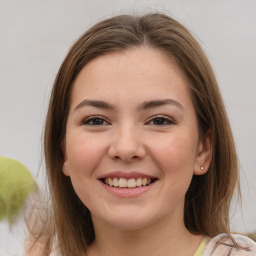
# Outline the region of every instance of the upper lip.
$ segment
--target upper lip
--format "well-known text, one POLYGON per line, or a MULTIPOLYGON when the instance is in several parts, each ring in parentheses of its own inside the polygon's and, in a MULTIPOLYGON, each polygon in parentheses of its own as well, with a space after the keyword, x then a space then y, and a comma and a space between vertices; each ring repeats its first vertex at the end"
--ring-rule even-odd
POLYGON ((147 178, 156 179, 157 177, 148 174, 140 173, 142 172, 130 171, 114 171, 102 175, 98 177, 98 179, 111 178, 123 178, 127 179, 136 178, 147 178))

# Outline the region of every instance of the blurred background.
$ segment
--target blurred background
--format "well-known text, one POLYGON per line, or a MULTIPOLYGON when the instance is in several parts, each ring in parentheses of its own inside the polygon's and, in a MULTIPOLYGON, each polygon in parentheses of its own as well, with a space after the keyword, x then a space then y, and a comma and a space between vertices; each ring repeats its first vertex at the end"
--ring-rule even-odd
MULTIPOLYGON (((96 22, 114 15, 128 13, 142 13, 158 11, 171 15, 186 26, 197 38, 206 52, 214 69, 222 92, 233 130, 240 162, 243 199, 243 205, 234 203, 232 208, 231 215, 232 230, 239 232, 251 232, 256 230, 256 172, 255 168, 256 156, 256 74, 256 1, 252 0, 110 0, 43 0, 0 0, 0 155, 17 159, 23 163, 32 173, 40 188, 43 188, 45 179, 42 158, 42 133, 50 92, 55 76, 62 61, 70 47, 81 34, 96 22)), ((11 255, 22 255, 23 243, 25 235, 24 222, 20 219, 16 225, 9 229, 7 222, 0 222, 0 256, 11 255)))

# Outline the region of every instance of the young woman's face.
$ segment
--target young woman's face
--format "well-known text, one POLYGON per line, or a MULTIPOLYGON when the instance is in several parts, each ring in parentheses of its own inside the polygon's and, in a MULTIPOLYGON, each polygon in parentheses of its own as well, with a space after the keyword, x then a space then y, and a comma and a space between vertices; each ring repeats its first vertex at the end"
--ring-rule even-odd
POLYGON ((63 169, 64 173, 70 177, 74 188, 78 196, 91 212, 94 224, 101 223, 119 228, 132 230, 142 228, 157 222, 171 219, 183 224, 184 197, 194 174, 204 173, 200 169, 205 160, 204 145, 199 140, 196 116, 185 76, 173 60, 165 56, 162 52, 146 48, 139 48, 107 54, 94 59, 84 67, 75 81, 72 93, 65 140, 65 163, 63 169))

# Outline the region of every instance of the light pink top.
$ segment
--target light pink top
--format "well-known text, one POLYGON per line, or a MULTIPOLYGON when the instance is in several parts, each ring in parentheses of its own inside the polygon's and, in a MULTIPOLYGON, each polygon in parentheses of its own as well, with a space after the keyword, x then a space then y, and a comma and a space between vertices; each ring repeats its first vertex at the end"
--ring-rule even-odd
POLYGON ((209 238, 203 253, 202 256, 256 256, 256 243, 252 240, 249 238, 245 236, 236 234, 232 234, 232 236, 238 245, 245 249, 236 249, 233 245, 233 241, 232 243, 231 239, 227 239, 226 240, 227 236, 226 234, 221 234, 213 238, 209 238))
MULTIPOLYGON (((221 234, 217 236, 213 238, 211 238, 207 237, 203 240, 206 241, 205 246, 200 245, 200 247, 194 255, 211 256, 256 256, 256 244, 254 241, 247 237, 242 235, 234 234, 232 236, 238 245, 243 248, 239 250, 234 247, 232 242, 231 239, 227 238, 227 234, 221 234)), ((32 251, 29 255, 30 256, 40 256, 43 254, 41 253, 40 253, 42 248, 42 244, 39 243, 32 251)), ((60 255, 55 252, 54 252, 49 256, 56 256, 60 255)), ((29 241, 26 242, 29 244, 29 241)))

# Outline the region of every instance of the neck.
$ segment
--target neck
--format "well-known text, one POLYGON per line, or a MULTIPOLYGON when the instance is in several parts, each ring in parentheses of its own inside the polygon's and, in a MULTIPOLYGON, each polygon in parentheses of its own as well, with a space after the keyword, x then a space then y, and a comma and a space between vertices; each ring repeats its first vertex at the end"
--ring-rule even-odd
POLYGON ((89 249, 88 254, 90 256, 120 256, 118 255, 126 256, 130 255, 137 256, 151 256, 155 255, 162 256, 171 255, 175 254, 177 256, 181 255, 184 256, 188 255, 189 256, 193 255, 204 236, 191 234, 184 226, 183 219, 179 222, 159 222, 138 230, 122 230, 97 221, 97 225, 95 225, 95 240, 89 249))

